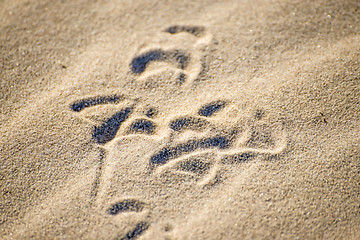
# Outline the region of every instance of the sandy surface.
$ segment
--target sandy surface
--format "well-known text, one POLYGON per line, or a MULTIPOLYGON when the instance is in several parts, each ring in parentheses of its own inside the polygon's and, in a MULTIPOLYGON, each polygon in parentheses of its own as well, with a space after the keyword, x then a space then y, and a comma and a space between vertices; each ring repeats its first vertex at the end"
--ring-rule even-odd
POLYGON ((1 82, 0 147, 0 238, 5 239, 358 239, 360 235, 360 120, 360 2, 356 0, 335 1, 331 0, 305 1, 300 0, 160 1, 103 0, 95 1, 21 1, 0 0, 0 76, 1 82))

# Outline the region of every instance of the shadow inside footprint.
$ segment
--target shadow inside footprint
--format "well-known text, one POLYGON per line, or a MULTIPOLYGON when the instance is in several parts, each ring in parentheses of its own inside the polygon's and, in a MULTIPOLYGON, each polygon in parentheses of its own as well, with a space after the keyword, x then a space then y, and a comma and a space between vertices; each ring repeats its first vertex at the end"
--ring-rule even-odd
POLYGON ((120 126, 127 118, 131 112, 131 108, 127 108, 115 114, 111 117, 99 127, 95 126, 93 133, 93 139, 99 144, 104 144, 112 140, 115 136, 120 126))
POLYGON ((182 32, 186 32, 193 35, 197 37, 199 37, 204 33, 205 29, 204 27, 194 26, 184 26, 174 25, 176 26, 167 27, 169 28, 165 29, 165 32, 167 32, 171 34, 174 34, 182 32))
POLYGON ((138 212, 142 211, 144 207, 144 203, 140 201, 133 199, 129 199, 131 200, 125 200, 114 204, 107 210, 108 214, 112 215, 116 215, 119 213, 123 212, 127 212, 131 211, 134 212, 138 212))
POLYGON ((185 53, 179 50, 168 51, 158 50, 153 50, 140 55, 134 58, 131 63, 131 69, 133 73, 138 74, 142 73, 145 71, 148 64, 153 61, 165 61, 174 62, 177 66, 177 67, 181 69, 185 69, 190 59, 190 57, 185 53))
POLYGON ((138 238, 139 236, 149 228, 149 224, 145 222, 141 222, 137 224, 134 229, 128 232, 124 237, 118 239, 123 240, 129 240, 138 238))
POLYGON ((80 101, 74 103, 70 105, 70 107, 73 111, 78 112, 79 112, 88 107, 90 107, 102 104, 117 103, 121 100, 122 100, 122 97, 115 95, 113 96, 103 96, 95 97, 84 99, 80 101))
POLYGON ((254 159, 258 156, 258 154, 254 152, 248 151, 250 152, 239 153, 241 154, 236 154, 229 156, 227 156, 222 159, 222 163, 231 164, 245 162, 250 161, 254 159))
POLYGON ((179 169, 183 171, 190 172, 198 174, 203 174, 210 169, 211 165, 209 162, 205 162, 198 159, 190 159, 190 160, 183 162, 179 164, 179 169))
POLYGON ((197 131, 203 130, 205 127, 209 125, 209 122, 203 119, 189 116, 187 117, 181 117, 171 122, 169 127, 173 130, 175 131, 179 131, 189 129, 197 131))
POLYGON ((200 108, 199 112, 197 113, 201 116, 209 117, 213 115, 215 113, 225 107, 226 103, 225 101, 217 101, 208 104, 200 108))
POLYGON ((154 155, 150 159, 150 166, 152 167, 155 165, 162 165, 167 163, 171 159, 182 156, 181 155, 193 152, 198 149, 202 149, 217 148, 222 149, 226 148, 230 146, 231 140, 224 136, 217 136, 219 137, 207 138, 199 140, 191 140, 186 143, 180 144, 174 147, 170 148, 166 148, 154 155))
POLYGON ((148 120, 144 119, 139 119, 132 123, 130 127, 129 132, 134 133, 152 134, 154 133, 155 129, 155 124, 152 122, 148 120))

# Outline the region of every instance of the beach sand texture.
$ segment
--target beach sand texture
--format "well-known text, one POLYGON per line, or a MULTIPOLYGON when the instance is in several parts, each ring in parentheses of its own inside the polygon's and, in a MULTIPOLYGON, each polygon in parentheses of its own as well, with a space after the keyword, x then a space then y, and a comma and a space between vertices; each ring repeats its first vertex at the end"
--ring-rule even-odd
POLYGON ((0 239, 348 239, 360 238, 360 22, 360 1, 308 0, 150 1, 141 0, 55 1, 0 0, 0 69, 1 87, 0 142, 0 239))

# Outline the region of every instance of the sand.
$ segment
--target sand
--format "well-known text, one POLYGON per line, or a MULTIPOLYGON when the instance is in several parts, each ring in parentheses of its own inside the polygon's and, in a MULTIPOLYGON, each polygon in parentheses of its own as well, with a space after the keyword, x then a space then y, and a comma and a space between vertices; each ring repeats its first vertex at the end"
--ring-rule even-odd
POLYGON ((360 235, 360 34, 360 2, 356 0, 335 1, 331 0, 305 1, 296 0, 162 1, 129 0, 69 1, 20 1, 0 0, 0 73, 1 79, 0 150, 0 239, 358 239, 360 235))

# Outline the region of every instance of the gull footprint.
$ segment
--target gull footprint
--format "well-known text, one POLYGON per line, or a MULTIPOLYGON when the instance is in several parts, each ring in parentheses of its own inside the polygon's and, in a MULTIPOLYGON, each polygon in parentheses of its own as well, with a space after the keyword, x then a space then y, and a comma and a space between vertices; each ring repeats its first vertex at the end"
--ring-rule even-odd
MULTIPOLYGON (((219 100, 211 102, 200 107, 196 114, 197 116, 192 115, 180 116, 170 122, 169 127, 175 135, 181 135, 183 131, 192 132, 195 137, 191 137, 187 140, 177 143, 171 142, 151 156, 149 160, 150 169, 159 174, 171 171, 180 174, 184 174, 194 176, 199 180, 198 184, 202 186, 217 182, 219 171, 222 165, 246 162, 254 159, 260 156, 275 156, 279 154, 284 150, 286 143, 286 138, 284 134, 280 136, 275 136, 271 129, 267 129, 263 126, 251 127, 247 130, 242 132, 238 126, 242 122, 237 120, 232 121, 233 126, 229 128, 225 129, 221 123, 223 121, 213 122, 212 117, 221 118, 224 116, 223 109, 229 105, 227 101, 223 100, 219 100), (197 137, 201 132, 205 132, 205 137, 197 137)), ((253 118, 259 120, 259 111, 256 111, 253 118)))
MULTIPOLYGON (((278 145, 272 136, 271 130, 266 131, 260 127, 252 127, 243 133, 239 129, 238 125, 242 124, 238 120, 232 121, 230 128, 224 129, 224 124, 217 124, 223 122, 223 110, 229 105, 228 101, 222 100, 218 100, 206 104, 200 107, 196 114, 184 115, 179 116, 169 121, 168 129, 162 130, 160 135, 170 135, 165 137, 169 142, 162 148, 151 156, 149 160, 150 171, 160 172, 176 166, 177 170, 191 174, 197 173, 202 174, 209 169, 210 165, 216 168, 221 164, 230 163, 237 163, 251 160, 260 155, 273 156, 282 152, 287 142, 281 141, 278 145), (207 153, 212 153, 218 156, 213 161, 217 164, 210 164, 199 160, 198 157, 207 153), (186 139, 177 143, 178 136, 184 132, 194 132, 196 137, 186 139), (214 117, 221 119, 217 123, 213 121, 214 117), (196 156, 192 161, 188 158, 196 156), (244 136, 239 137, 239 133, 244 136)), ((118 110, 99 125, 94 124, 94 128, 92 136, 96 143, 103 145, 111 141, 115 138, 124 122, 130 118, 130 115, 134 113, 136 103, 130 101, 130 106, 123 107, 118 110)), ((151 108, 142 113, 145 117, 132 117, 129 124, 123 128, 119 137, 126 138, 130 134, 145 134, 151 136, 155 135, 157 126, 153 119, 158 112, 153 108, 151 108)), ((80 100, 70 105, 71 109, 76 112, 81 112, 90 107, 107 104, 117 105, 126 99, 124 96, 112 95, 114 96, 101 96, 80 100)), ((255 119, 259 120, 264 116, 264 111, 256 111, 254 115, 255 119)))
MULTIPOLYGON (((121 108, 117 110, 104 120, 100 126, 97 126, 94 121, 88 119, 85 114, 84 120, 85 119, 94 125, 94 128, 92 136, 93 140, 98 144, 103 145, 114 139, 118 132, 120 127, 129 117, 133 111, 135 105, 132 101, 129 107, 116 107, 115 109, 121 108)), ((78 113, 86 111, 86 109, 98 107, 104 105, 118 105, 120 102, 125 100, 125 96, 113 95, 108 96, 101 96, 86 98, 75 102, 69 105, 71 110, 78 113)), ((135 212, 139 213, 143 211, 145 207, 145 203, 135 199, 126 199, 126 200, 115 202, 111 207, 106 210, 107 214, 114 216, 128 212, 135 212)), ((137 119, 130 126, 129 132, 144 133, 151 134, 154 130, 155 126, 151 121, 144 119, 137 119)), ((116 239, 136 239, 146 231, 147 231, 150 225, 145 221, 140 221, 131 230, 124 234, 119 235, 116 239)), ((99 190, 100 179, 103 173, 102 165, 105 158, 105 151, 103 148, 100 152, 100 160, 93 186, 92 195, 96 197, 99 190)), ((146 115, 149 116, 154 116, 155 111, 150 109, 146 115)))
MULTIPOLYGON (((114 140, 120 138, 136 137, 140 134, 145 135, 151 140, 162 142, 167 141, 162 147, 148 158, 150 171, 148 177, 154 177, 153 174, 162 174, 167 173, 184 174, 195 180, 197 186, 210 186, 221 181, 221 172, 227 164, 236 164, 253 160, 261 156, 275 156, 281 153, 285 147, 286 142, 281 142, 281 137, 273 136, 271 129, 266 132, 262 126, 256 126, 246 127, 245 121, 237 119, 240 113, 234 104, 227 100, 218 100, 206 103, 192 112, 171 117, 166 121, 161 120, 157 121, 157 110, 146 105, 139 100, 134 100, 118 95, 87 98, 70 104, 70 109, 93 123, 94 129, 92 135, 93 140, 104 150, 104 155, 111 148, 104 147, 114 140), (100 124, 95 124, 96 118, 89 117, 92 110, 100 112, 107 109, 115 109, 110 111, 100 124)), ((127 199, 113 204, 105 210, 107 214, 115 217, 128 212, 144 213, 145 203, 132 199, 127 199)), ((141 220, 130 230, 126 234, 119 235, 118 239, 134 239, 140 236, 151 227, 147 220, 149 215, 145 220, 141 220)), ((100 164, 96 182, 101 191, 99 195, 104 196, 108 193, 109 185, 113 170, 109 168, 106 176, 100 164)), ((262 111, 256 111, 253 118, 260 121, 266 113, 262 111)), ((109 160, 104 156, 105 161, 109 160)))
POLYGON ((175 77, 175 82, 181 85, 187 82, 189 84, 195 81, 204 72, 205 64, 203 60, 204 54, 204 48, 209 45, 212 39, 212 35, 206 32, 206 28, 199 26, 188 26, 174 25, 165 29, 163 34, 160 38, 161 40, 161 44, 151 46, 141 50, 132 60, 130 64, 130 69, 133 74, 140 75, 138 79, 141 80, 161 79, 160 75, 169 74, 171 79, 173 74, 175 77), (154 62, 163 62, 168 64, 163 65, 152 70, 148 70, 148 67, 154 62), (165 34, 170 34, 169 36, 165 34))
POLYGON ((137 100, 133 100, 123 95, 107 95, 103 96, 98 96, 81 99, 70 104, 70 109, 80 115, 82 119, 93 125, 92 140, 100 146, 99 160, 94 183, 93 182, 92 196, 96 198, 102 186, 99 185, 105 169, 103 169, 104 161, 106 161, 107 150, 104 147, 109 143, 116 138, 117 135, 140 134, 144 134, 149 135, 154 134, 156 127, 155 123, 150 118, 156 116, 156 110, 153 108, 148 109, 145 113, 141 113, 146 116, 140 118, 131 118, 134 113, 137 100), (130 120, 130 124, 124 126, 124 123, 130 120))

